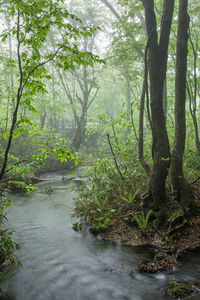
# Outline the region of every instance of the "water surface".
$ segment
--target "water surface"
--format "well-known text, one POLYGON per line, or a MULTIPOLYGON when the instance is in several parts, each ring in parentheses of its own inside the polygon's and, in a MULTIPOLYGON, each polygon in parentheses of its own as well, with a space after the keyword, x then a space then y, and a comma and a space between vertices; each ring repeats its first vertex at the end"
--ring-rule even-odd
MULTIPOLYGON (((137 265, 145 260, 150 259, 151 254, 146 250, 139 247, 122 246, 119 242, 109 242, 95 237, 86 230, 82 232, 76 232, 72 230, 72 223, 71 214, 73 207, 72 181, 61 181, 63 174, 59 173, 52 173, 45 176, 50 180, 38 185, 38 191, 30 195, 11 195, 14 204, 8 216, 9 226, 15 230, 15 239, 21 247, 19 257, 24 267, 17 269, 13 280, 3 283, 3 290, 14 300, 108 300, 112 299, 125 300, 139 300, 172 299, 164 294, 169 277, 193 280, 200 279, 200 261, 199 252, 190 255, 183 261, 178 263, 174 272, 154 275, 137 273, 137 265), (56 193, 49 195, 45 194, 45 189, 54 188, 56 193)), ((185 299, 200 299, 199 294, 185 299)), ((69 173, 65 176, 72 177, 69 173)))

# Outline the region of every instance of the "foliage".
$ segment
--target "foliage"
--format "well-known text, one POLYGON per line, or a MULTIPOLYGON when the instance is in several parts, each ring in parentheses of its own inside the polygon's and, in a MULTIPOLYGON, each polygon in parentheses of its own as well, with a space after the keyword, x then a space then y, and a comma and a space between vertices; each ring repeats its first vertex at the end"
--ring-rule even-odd
POLYGON ((122 196, 121 195, 121 199, 128 203, 128 204, 132 204, 134 202, 137 195, 140 191, 140 189, 137 189, 133 195, 130 193, 128 195, 128 200, 126 197, 122 196))
POLYGON ((75 211, 76 215, 84 219, 91 227, 91 231, 95 233, 104 232, 111 229, 114 223, 121 222, 124 224, 133 223, 134 208, 136 211, 140 202, 140 198, 139 194, 142 189, 137 187, 137 177, 129 178, 122 180, 119 174, 115 171, 115 167, 112 158, 106 157, 104 155, 104 159, 93 159, 92 157, 93 164, 86 173, 87 180, 83 184, 78 186, 79 194, 79 198, 75 200, 75 211))
POLYGON ((6 176, 4 180, 8 182, 10 187, 12 191, 25 191, 30 192, 36 189, 32 184, 32 179, 42 166, 45 166, 47 160, 51 157, 58 163, 60 160, 61 164, 66 164, 66 166, 68 162, 73 162, 74 166, 77 166, 78 162, 78 157, 76 153, 73 154, 70 150, 67 140, 61 137, 59 133, 56 134, 55 132, 51 133, 51 134, 43 129, 44 132, 39 131, 32 136, 29 132, 25 133, 14 139, 13 147, 9 156, 9 162, 7 167, 6 176), (27 149, 28 153, 23 151, 26 141, 28 141, 27 149))
POLYGON ((133 218, 136 222, 138 226, 143 233, 145 233, 147 228, 150 216, 154 213, 151 209, 147 211, 145 216, 145 214, 144 211, 141 212, 137 214, 135 214, 133 218))
POLYGON ((174 278, 171 278, 169 282, 168 289, 167 288, 168 294, 169 294, 175 297, 179 297, 189 295, 194 289, 194 285, 191 289, 192 284, 188 282, 184 281, 178 281, 174 278))
MULTIPOLYGON (((146 37, 143 1, 120 0, 112 4, 118 11, 116 21, 107 32, 110 37, 110 46, 105 56, 106 64, 103 69, 94 65, 103 61, 92 52, 104 47, 100 36, 106 31, 105 18, 110 22, 112 17, 100 9, 100 5, 93 1, 72 1, 68 7, 74 12, 69 11, 64 0, 40 0, 36 1, 6 0, 1 3, 0 12, 3 20, 1 29, 0 82, 0 165, 4 162, 7 145, 12 141, 2 179, 23 189, 34 190, 30 179, 48 160, 53 155, 64 164, 72 160, 76 166, 78 162, 77 154, 73 154, 70 148, 77 128, 80 128, 82 147, 85 144, 84 163, 91 165, 86 175, 87 181, 80 186, 80 199, 76 201, 76 213, 90 224, 94 233, 108 231, 116 225, 131 227, 136 225, 144 234, 153 211, 143 209, 144 197, 147 191, 147 178, 138 158, 138 133, 140 104, 144 74, 146 37), (82 139, 94 137, 95 142, 90 149, 87 142, 82 139), (99 29, 100 22, 104 22, 102 33, 99 29), (87 158, 92 148, 93 157, 87 158), (77 12, 83 20, 76 16, 77 12)), ((200 171, 200 156, 195 144, 194 115, 199 106, 199 23, 199 6, 196 1, 191 1, 189 9, 191 22, 190 35, 191 40, 188 49, 188 102, 186 108, 187 134, 186 149, 184 159, 184 172, 186 179, 193 181, 200 171)), ((175 57, 178 4, 176 4, 170 38, 168 64, 166 80, 165 118, 170 145, 173 145, 175 119, 173 115, 175 94, 174 84, 175 80, 175 57)), ((151 166, 155 158, 152 147, 152 132, 149 120, 148 109, 155 107, 145 102, 144 113, 144 123, 143 144, 145 161, 151 166)), ((162 1, 155 0, 155 12, 159 31, 162 26, 161 14, 162 8, 162 1)), ((166 242, 170 241, 169 228, 161 234, 166 242)), ((168 220, 172 221, 182 215, 178 210, 168 220)), ((160 164, 169 163, 169 158, 161 155, 160 164)))
POLYGON ((194 176, 194 175, 198 176, 199 175, 200 167, 200 153, 196 152, 192 150, 188 149, 185 154, 186 165, 185 167, 186 173, 190 176, 194 176))
POLYGON ((19 248, 18 244, 14 241, 12 236, 13 232, 7 229, 6 230, 6 225, 7 217, 6 219, 7 208, 12 205, 11 201, 5 199, 5 195, 1 195, 0 204, 0 280, 6 279, 7 277, 3 270, 3 264, 7 263, 11 263, 13 266, 17 266, 21 265, 16 255, 15 251, 19 249, 19 248))
MULTIPOLYGON (((13 18, 10 30, 4 30, 1 36, 3 43, 9 38, 15 39, 16 53, 17 58, 16 61, 12 60, 10 67, 12 71, 12 89, 14 86, 13 69, 18 72, 16 76, 17 86, 16 92, 13 90, 9 91, 13 94, 14 109, 12 115, 12 121, 8 135, 8 139, 4 154, 3 164, 0 173, 0 180, 5 174, 8 161, 8 156, 13 139, 16 134, 18 127, 24 128, 20 123, 28 125, 32 123, 27 116, 21 116, 21 123, 18 119, 20 106, 25 107, 30 111, 35 112, 32 103, 38 93, 43 94, 47 93, 45 86, 45 80, 51 79, 46 68, 47 64, 57 58, 55 62, 59 68, 75 70, 75 66, 86 65, 93 66, 93 62, 102 62, 99 58, 91 53, 86 51, 80 51, 78 48, 77 39, 80 37, 92 37, 97 28, 89 26, 80 26, 81 20, 73 14, 71 14, 63 6, 64 1, 60 0, 54 1, 50 0, 33 2, 29 1, 24 2, 20 1, 4 1, 1 12, 13 18), (54 47, 47 47, 48 51, 44 50, 47 41, 50 36, 53 29, 57 31, 57 41, 54 47)), ((58 155, 61 160, 64 157, 61 151, 58 155)), ((69 156, 66 152, 65 155, 69 156)))
POLYGON ((184 214, 185 213, 181 210, 177 210, 173 212, 171 216, 170 214, 169 220, 173 221, 175 219, 179 217, 182 217, 184 214))
POLYGON ((105 198, 105 199, 100 202, 100 201, 94 198, 93 200, 92 198, 92 204, 93 210, 91 210, 91 215, 92 213, 94 221, 92 224, 91 230, 96 233, 101 233, 99 232, 106 231, 109 227, 110 224, 111 226, 111 219, 108 217, 111 215, 116 212, 115 211, 114 209, 107 209, 106 211, 105 207, 108 200, 108 197, 105 198))
POLYGON ((163 230, 162 235, 163 239, 168 243, 172 242, 173 240, 173 238, 171 237, 169 237, 169 233, 168 232, 164 232, 163 230))
MULTIPOLYGON (((60 0, 45 0, 33 1, 9 0, 2 3, 0 11, 2 17, 9 23, 7 28, 3 28, 1 34, 1 41, 5 48, 9 47, 10 59, 3 58, 4 67, 10 70, 10 74, 6 73, 9 79, 7 85, 6 80, 1 82, 1 87, 0 92, 4 94, 4 102, 7 106, 6 110, 2 104, 3 111, 6 116, 5 120, 6 127, 1 129, 3 130, 1 138, 5 141, 1 150, 1 158, 2 166, 0 172, 0 180, 7 181, 29 191, 36 189, 27 182, 28 175, 32 175, 36 167, 38 168, 44 163, 48 156, 54 154, 62 163, 72 159, 76 165, 77 161, 76 155, 72 154, 65 139, 55 139, 52 143, 47 136, 48 143, 41 142, 40 147, 36 147, 36 152, 28 153, 29 159, 27 160, 23 157, 24 149, 19 154, 12 147, 12 143, 14 139, 16 140, 27 133, 28 128, 32 127, 33 123, 27 114, 31 115, 37 112, 33 105, 37 95, 47 94, 46 81, 51 79, 46 65, 57 58, 56 63, 59 68, 75 70, 75 66, 86 65, 93 66, 93 62, 102 62, 99 58, 91 53, 79 50, 77 40, 81 37, 92 37, 97 28, 90 26, 82 26, 80 19, 73 14, 70 14, 64 6, 64 1, 60 0), (47 47, 47 44, 53 31, 57 36, 55 47, 47 47), (12 45, 15 50, 12 53, 12 45)), ((7 260, 17 264, 17 259, 15 258, 14 251, 17 247, 11 237, 12 233, 7 230, 1 229, 1 253, 0 264, 7 260)), ((0 227, 6 221, 5 210, 8 203, 2 200, 1 205, 1 214, 0 227)), ((24 143, 24 148, 28 146, 24 143)))

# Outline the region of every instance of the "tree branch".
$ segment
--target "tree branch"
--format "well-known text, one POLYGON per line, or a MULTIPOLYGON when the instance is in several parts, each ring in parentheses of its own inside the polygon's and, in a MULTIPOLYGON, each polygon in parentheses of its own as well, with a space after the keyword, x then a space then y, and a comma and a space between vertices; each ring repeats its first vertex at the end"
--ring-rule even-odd
POLYGON ((122 180, 124 180, 124 178, 122 174, 118 165, 116 157, 111 143, 109 134, 107 132, 107 137, 108 141, 111 151, 114 161, 116 168, 122 180))
POLYGON ((96 91, 93 97, 89 103, 87 107, 87 111, 95 99, 97 94, 99 90, 99 86, 96 90, 96 91))

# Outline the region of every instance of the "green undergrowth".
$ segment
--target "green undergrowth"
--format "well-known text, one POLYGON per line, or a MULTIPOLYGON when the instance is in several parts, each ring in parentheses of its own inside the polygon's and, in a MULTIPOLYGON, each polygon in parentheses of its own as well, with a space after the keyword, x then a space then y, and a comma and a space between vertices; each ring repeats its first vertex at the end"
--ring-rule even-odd
MULTIPOLYGON (((118 161, 118 165, 120 172, 117 170, 116 165, 112 157, 106 154, 102 155, 95 159, 93 157, 88 163, 91 167, 87 167, 87 171, 84 176, 88 179, 77 186, 78 192, 75 202, 75 215, 80 218, 81 222, 86 222, 90 227, 91 232, 96 233, 94 234, 109 232, 112 234, 116 229, 124 229, 128 231, 134 228, 138 230, 145 236, 153 231, 160 234, 160 238, 167 243, 173 242, 173 233, 181 229, 188 225, 187 217, 190 217, 190 214, 186 214, 184 210, 179 206, 173 204, 170 200, 170 192, 168 196, 170 204, 167 211, 164 216, 164 221, 161 213, 153 210, 146 205, 148 198, 148 179, 141 168, 136 158, 131 161, 131 157, 127 154, 123 161, 122 157, 117 157, 118 161)), ((171 191, 169 185, 167 190, 171 191)), ((190 162, 192 165, 193 157, 190 162)), ((191 166, 187 169, 190 170, 191 166)))
POLYGON ((195 283, 188 281, 178 281, 174 278, 171 278, 168 285, 166 292, 169 295, 175 298, 185 297, 193 293, 194 294, 199 293, 199 286, 200 284, 195 282, 195 283))
POLYGON ((6 199, 5 195, 1 192, 0 203, 0 281, 9 279, 10 277, 5 269, 6 267, 12 265, 13 267, 21 265, 16 255, 16 251, 19 250, 19 245, 14 241, 13 236, 13 231, 9 230, 7 227, 7 216, 6 218, 8 208, 12 205, 12 201, 6 199))
POLYGON ((135 226, 139 228, 143 234, 146 232, 150 218, 153 214, 153 210, 147 211, 142 210, 142 201, 145 194, 144 192, 146 188, 145 184, 145 179, 138 170, 137 175, 131 176, 131 175, 121 178, 121 174, 117 173, 112 163, 113 162, 107 158, 102 159, 96 159, 93 166, 86 173, 87 180, 77 187, 79 192, 78 197, 75 201, 75 214, 91 226, 91 232, 96 234, 111 230, 117 223, 126 226, 135 226))

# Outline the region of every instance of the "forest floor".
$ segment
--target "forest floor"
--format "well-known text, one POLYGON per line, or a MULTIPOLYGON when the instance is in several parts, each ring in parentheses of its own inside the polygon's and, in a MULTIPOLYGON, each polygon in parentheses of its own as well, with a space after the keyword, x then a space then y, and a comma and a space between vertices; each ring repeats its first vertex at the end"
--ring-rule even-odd
MULTIPOLYGON (((185 254, 189 251, 200 247, 200 216, 190 216, 186 218, 180 213, 176 215, 174 213, 174 207, 168 206, 168 215, 171 216, 174 214, 174 218, 168 219, 168 221, 157 229, 156 230, 151 218, 144 233, 138 228, 137 224, 128 224, 119 218, 113 220, 112 226, 107 231, 102 234, 102 237, 108 240, 121 240, 123 243, 134 246, 139 245, 145 245, 151 247, 155 250, 155 255, 153 261, 144 265, 139 266, 139 270, 145 272, 157 273, 157 272, 165 270, 170 270, 176 262, 177 258, 185 254)), ((196 204, 200 209, 200 190, 198 187, 195 191, 195 198, 196 204)))
MULTIPOLYGON (((133 246, 142 245, 153 248, 154 256, 152 260, 146 263, 143 263, 138 266, 138 271, 142 272, 155 273, 163 271, 170 271, 176 263, 177 258, 186 254, 190 251, 200 247, 200 216, 188 216, 186 220, 181 213, 177 214, 174 214, 174 206, 170 204, 170 198, 167 212, 168 216, 174 216, 172 219, 168 218, 167 222, 157 230, 154 225, 153 220, 150 219, 146 230, 142 232, 141 231, 136 224, 127 224, 123 221, 119 222, 119 218, 115 220, 111 227, 101 236, 106 239, 117 239, 123 241, 121 242, 133 246)), ((169 282, 165 293, 174 298, 179 299, 186 296, 199 294, 200 290, 200 282, 194 282, 186 280, 177 281, 177 280, 173 278, 169 282)), ((197 188, 194 190, 196 206, 200 208, 200 189, 197 188)))
POLYGON ((136 227, 128 227, 123 224, 113 224, 114 226, 109 230, 102 234, 102 237, 108 240, 121 240, 123 244, 135 246, 140 245, 146 245, 155 249, 155 258, 158 253, 163 253, 163 256, 160 256, 160 259, 154 259, 153 265, 149 264, 149 267, 144 265, 139 269, 145 272, 156 273, 160 271, 166 270, 170 270, 176 262, 176 259, 190 250, 200 247, 200 217, 195 217, 190 219, 186 225, 175 233, 166 237, 161 231, 157 232, 150 223, 145 235, 136 227))

